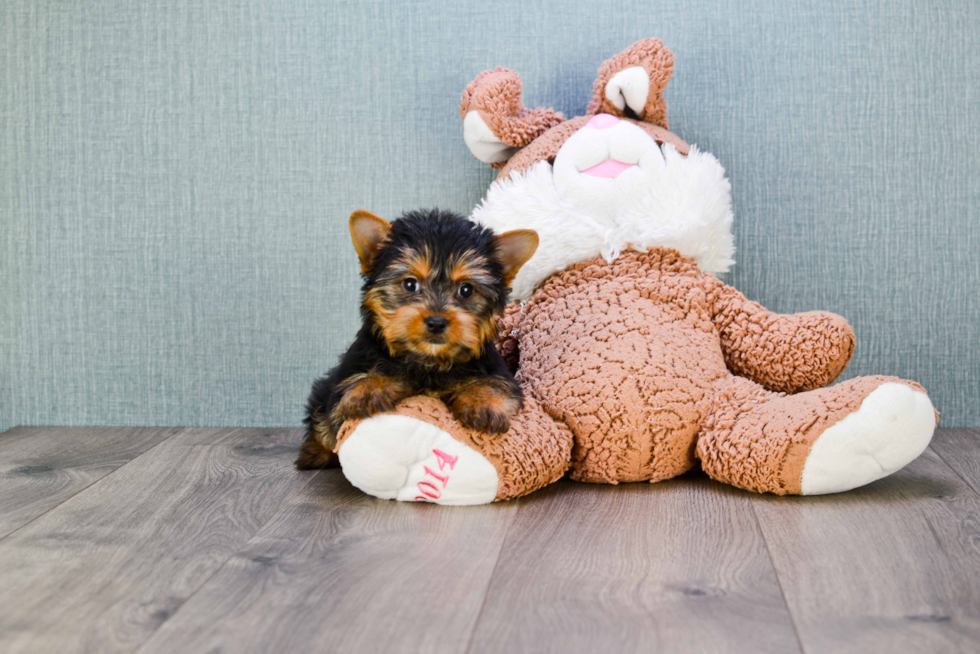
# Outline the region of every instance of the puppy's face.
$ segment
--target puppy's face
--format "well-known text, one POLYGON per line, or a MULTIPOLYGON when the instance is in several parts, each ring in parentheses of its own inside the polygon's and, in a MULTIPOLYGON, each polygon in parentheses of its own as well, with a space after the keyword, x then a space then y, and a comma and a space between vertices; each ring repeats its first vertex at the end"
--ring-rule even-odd
POLYGON ((376 271, 371 287, 365 294, 364 305, 370 312, 380 332, 393 354, 405 353, 434 361, 440 367, 479 356, 483 348, 496 333, 495 312, 502 279, 493 270, 487 258, 472 250, 455 251, 439 257, 432 247, 424 245, 416 249, 402 247, 390 263, 376 271))
POLYGON ((442 368, 479 356, 496 334, 496 315, 505 305, 508 284, 522 263, 530 257, 538 243, 536 234, 526 229, 516 236, 494 237, 485 230, 460 218, 458 223, 396 222, 395 228, 373 216, 376 241, 374 248, 358 246, 358 233, 370 232, 355 212, 350 227, 359 253, 368 255, 367 265, 362 255, 362 269, 368 280, 364 288, 363 310, 394 355, 405 355, 442 368), (515 268, 512 261, 523 258, 515 268), (517 240, 522 247, 514 247, 517 240))

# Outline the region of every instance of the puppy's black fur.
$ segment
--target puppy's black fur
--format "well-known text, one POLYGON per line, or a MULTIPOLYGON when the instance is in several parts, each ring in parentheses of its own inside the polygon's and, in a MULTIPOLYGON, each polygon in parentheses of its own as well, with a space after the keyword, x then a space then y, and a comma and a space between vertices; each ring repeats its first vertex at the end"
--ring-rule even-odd
POLYGON ((326 467, 337 464, 334 450, 338 431, 345 420, 358 419, 394 409, 400 400, 422 393, 442 399, 461 423, 470 428, 498 434, 509 429, 509 417, 521 409, 523 398, 519 387, 492 342, 496 334, 496 319, 506 305, 510 281, 537 246, 537 235, 531 230, 518 230, 497 236, 491 231, 448 211, 411 211, 390 224, 364 211, 351 216, 351 233, 362 264, 363 279, 361 313, 363 323, 352 345, 335 368, 314 383, 307 407, 307 436, 295 465, 302 469, 326 467))

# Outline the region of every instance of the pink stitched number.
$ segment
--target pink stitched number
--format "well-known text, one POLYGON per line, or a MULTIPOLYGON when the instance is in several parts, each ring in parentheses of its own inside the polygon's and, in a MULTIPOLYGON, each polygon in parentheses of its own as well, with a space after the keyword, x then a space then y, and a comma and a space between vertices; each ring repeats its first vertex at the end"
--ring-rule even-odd
MULTIPOLYGON (((436 485, 429 481, 423 480, 418 483, 417 487, 421 495, 415 497, 415 501, 420 501, 427 502, 441 497, 442 492, 436 485)), ((433 449, 433 454, 437 457, 439 470, 444 471, 447 464, 452 471, 459 457, 451 455, 437 449, 433 449)), ((443 489, 447 486, 449 479, 449 474, 440 475, 427 466, 424 466, 425 473, 431 476, 442 483, 443 489)))
POLYGON ((438 480, 442 482, 444 489, 448 483, 449 477, 448 475, 440 475, 431 470, 428 466, 424 466, 425 472, 433 477, 438 480))
POLYGON ((443 471, 446 464, 448 464, 451 471, 460 457, 451 455, 437 449, 433 449, 433 453, 437 458, 439 462, 439 467, 440 471, 443 471))
POLYGON ((417 484, 419 491, 424 495, 433 499, 437 499, 441 496, 441 492, 435 485, 430 482, 426 481, 422 481, 417 484), (432 492, 428 492, 423 486, 429 487, 432 492))

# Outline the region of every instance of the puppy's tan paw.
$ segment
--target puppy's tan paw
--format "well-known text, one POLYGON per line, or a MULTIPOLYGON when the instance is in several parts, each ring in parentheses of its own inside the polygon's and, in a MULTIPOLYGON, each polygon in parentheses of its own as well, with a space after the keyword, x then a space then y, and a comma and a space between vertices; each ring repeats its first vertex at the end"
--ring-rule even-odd
POLYGON ((362 375, 356 375, 342 382, 343 396, 331 415, 337 424, 347 420, 363 419, 381 413, 393 411, 398 403, 410 395, 410 390, 404 382, 381 375, 370 373, 362 375))
POLYGON ((504 433, 509 430, 509 418, 518 412, 522 405, 522 398, 494 385, 476 382, 467 384, 457 389, 450 398, 448 404, 453 416, 467 428, 489 433, 504 433))
POLYGON ((453 407, 452 411, 455 418, 467 428, 488 433, 504 433, 509 430, 509 415, 492 407, 472 406, 453 407))

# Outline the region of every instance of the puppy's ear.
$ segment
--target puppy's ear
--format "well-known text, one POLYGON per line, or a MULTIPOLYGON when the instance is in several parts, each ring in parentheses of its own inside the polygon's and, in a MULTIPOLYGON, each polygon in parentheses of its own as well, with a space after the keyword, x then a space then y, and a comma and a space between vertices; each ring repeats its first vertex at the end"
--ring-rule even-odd
POLYGON ((509 286, 520 269, 534 254, 539 244, 539 238, 536 231, 528 229, 519 229, 503 233, 496 237, 495 242, 496 253, 503 267, 505 281, 509 286))
POLYGON ((357 210, 350 217, 349 226, 353 243, 361 263, 362 274, 366 274, 369 270, 373 258, 387 237, 391 229, 391 224, 380 217, 368 211, 357 210))

